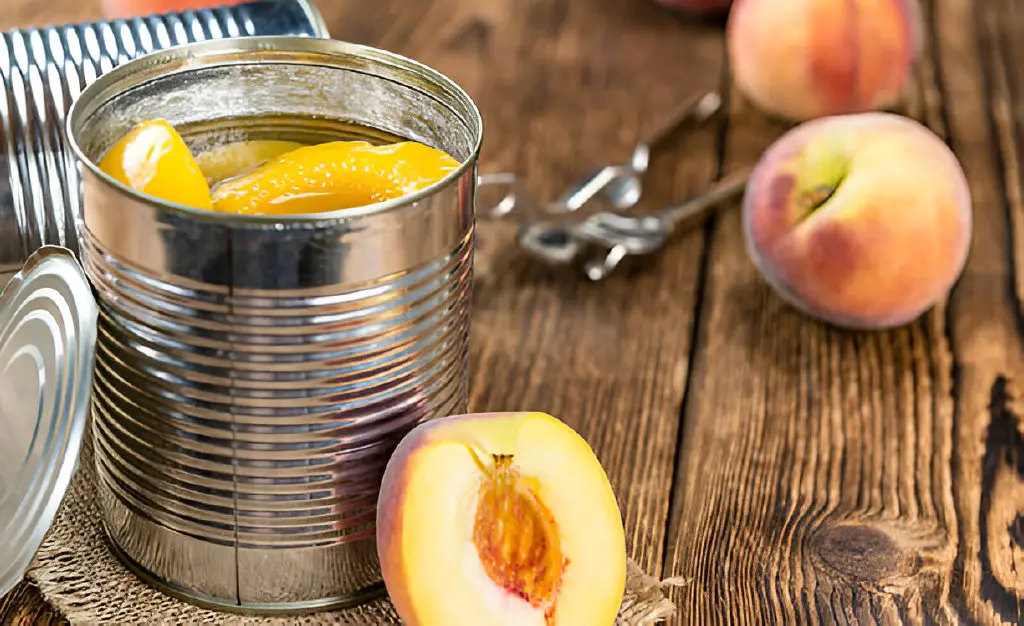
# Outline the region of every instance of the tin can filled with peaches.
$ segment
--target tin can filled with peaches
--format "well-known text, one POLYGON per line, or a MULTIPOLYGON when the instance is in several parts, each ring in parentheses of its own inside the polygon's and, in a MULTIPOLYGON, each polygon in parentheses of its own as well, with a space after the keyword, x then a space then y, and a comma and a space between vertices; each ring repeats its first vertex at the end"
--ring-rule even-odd
POLYGON ((91 430, 105 529, 128 567, 163 591, 213 608, 292 612, 352 605, 383 591, 374 540, 375 507, 382 474, 398 439, 422 420, 465 411, 477 160, 482 138, 481 116, 469 96, 449 78, 419 63, 381 50, 336 41, 294 37, 249 37, 188 45, 151 54, 106 73, 87 88, 68 114, 67 137, 83 169, 81 259, 99 304, 91 430))

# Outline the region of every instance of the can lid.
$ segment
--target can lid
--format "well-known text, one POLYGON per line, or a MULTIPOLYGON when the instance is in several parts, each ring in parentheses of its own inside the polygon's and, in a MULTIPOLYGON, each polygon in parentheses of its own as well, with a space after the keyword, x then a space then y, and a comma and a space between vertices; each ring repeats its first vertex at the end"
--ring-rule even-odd
POLYGON ((70 250, 47 245, 30 256, 23 269, 8 283, 0 295, 0 597, 7 593, 20 582, 52 523, 77 465, 85 428, 94 365, 97 306, 85 275, 70 250))

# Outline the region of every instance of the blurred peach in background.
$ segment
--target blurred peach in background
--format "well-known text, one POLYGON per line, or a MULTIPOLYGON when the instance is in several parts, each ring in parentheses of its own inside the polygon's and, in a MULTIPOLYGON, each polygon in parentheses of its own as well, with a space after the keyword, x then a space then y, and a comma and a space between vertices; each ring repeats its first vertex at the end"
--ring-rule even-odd
POLYGON ((186 10, 225 5, 239 4, 247 0, 100 0, 101 9, 105 18, 118 18, 186 10))

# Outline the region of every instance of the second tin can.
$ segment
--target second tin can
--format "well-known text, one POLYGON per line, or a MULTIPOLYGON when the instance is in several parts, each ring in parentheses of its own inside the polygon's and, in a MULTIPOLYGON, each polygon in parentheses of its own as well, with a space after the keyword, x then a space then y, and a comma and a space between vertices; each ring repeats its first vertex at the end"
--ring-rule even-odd
POLYGON ((126 563, 163 590, 202 604, 263 611, 293 611, 352 604, 382 589, 374 538, 375 507, 383 469, 398 440, 418 421, 465 411, 474 224, 473 205, 483 122, 471 98, 448 78, 414 61, 376 49, 334 41, 287 37, 259 37, 195 44, 152 54, 113 70, 88 87, 69 113, 68 136, 85 173, 81 257, 100 304, 93 399, 93 437, 105 528, 126 563), (307 216, 241 216, 198 211, 142 197, 101 172, 95 164, 105 151, 139 121, 161 117, 177 127, 194 146, 241 139, 285 139, 311 143, 343 138, 409 138, 446 151, 462 164, 450 176, 421 192, 364 208, 307 216))

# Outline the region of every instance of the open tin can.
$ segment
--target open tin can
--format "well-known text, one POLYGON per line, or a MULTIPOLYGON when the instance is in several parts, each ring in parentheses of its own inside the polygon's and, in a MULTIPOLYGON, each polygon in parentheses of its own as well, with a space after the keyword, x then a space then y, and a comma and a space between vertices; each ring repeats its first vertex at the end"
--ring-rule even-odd
POLYGON ((303 37, 249 37, 181 46, 126 63, 94 81, 76 101, 68 117, 67 136, 84 178, 80 257, 98 305, 91 415, 100 504, 111 543, 127 565, 156 588, 194 603, 228 610, 294 612, 353 605, 383 591, 375 543, 375 510, 383 469, 400 438, 422 420, 466 411, 475 191, 483 122, 470 96, 445 76, 407 58, 365 46, 303 37), (100 171, 95 163, 138 122, 154 117, 170 121, 193 147, 240 140, 281 139, 313 144, 343 138, 415 140, 447 152, 462 164, 439 183, 406 196, 361 208, 303 216, 236 215, 195 210, 139 195, 100 171))
POLYGON ((64 137, 65 112, 86 86, 116 66, 147 53, 187 43, 243 36, 285 35, 327 38, 327 27, 311 0, 254 0, 243 4, 125 19, 14 30, 0 34, 0 290, 34 250, 44 245, 57 245, 78 252, 76 225, 81 210, 80 183, 74 159, 66 148, 64 137))

